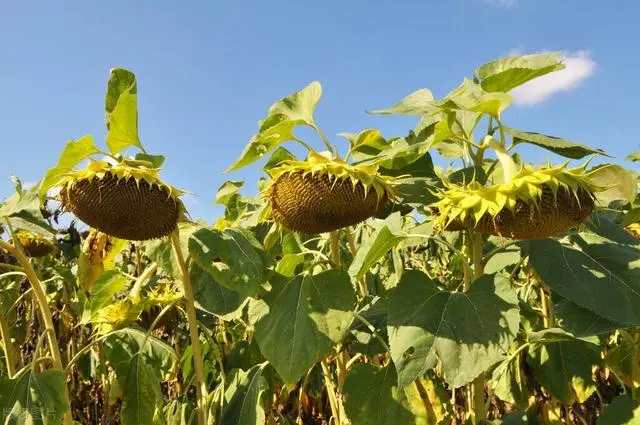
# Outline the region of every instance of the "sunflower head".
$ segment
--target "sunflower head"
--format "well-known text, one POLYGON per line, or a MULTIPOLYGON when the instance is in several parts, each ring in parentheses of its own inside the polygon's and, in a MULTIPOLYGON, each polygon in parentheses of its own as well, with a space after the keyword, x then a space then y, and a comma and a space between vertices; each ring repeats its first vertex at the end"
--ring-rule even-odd
POLYGON ((91 320, 95 331, 99 335, 103 335, 112 331, 124 328, 138 319, 143 309, 141 305, 134 303, 129 299, 125 298, 116 301, 99 310, 91 320))
POLYGON ((47 256, 48 255, 57 252, 57 245, 52 241, 45 238, 41 235, 29 232, 24 230, 16 231, 15 237, 22 247, 26 255, 34 258, 47 256))
POLYGON ((395 179, 379 174, 377 165, 351 165, 339 159, 312 152, 305 161, 285 161, 268 172, 272 179, 265 191, 268 203, 267 212, 268 218, 288 229, 307 234, 323 233, 359 223, 374 215, 384 206, 395 197, 393 189, 395 179))
POLYGON ((136 165, 130 165, 124 162, 113 165, 106 162, 91 159, 85 170, 69 172, 58 184, 61 188, 59 197, 64 207, 90 226, 108 235, 127 240, 146 240, 163 237, 169 234, 176 228, 177 224, 185 215, 185 209, 179 197, 183 192, 161 181, 158 177, 159 169, 136 165))
POLYGON ((602 189, 589 182, 585 166, 569 169, 564 164, 556 167, 551 166, 535 169, 524 165, 507 183, 484 186, 475 181, 462 185, 447 184, 446 189, 439 194, 440 200, 433 205, 438 211, 437 221, 441 228, 448 230, 457 230, 473 228, 482 233, 507 237, 515 239, 534 239, 543 238, 570 229, 585 219, 594 208, 594 193, 602 189))

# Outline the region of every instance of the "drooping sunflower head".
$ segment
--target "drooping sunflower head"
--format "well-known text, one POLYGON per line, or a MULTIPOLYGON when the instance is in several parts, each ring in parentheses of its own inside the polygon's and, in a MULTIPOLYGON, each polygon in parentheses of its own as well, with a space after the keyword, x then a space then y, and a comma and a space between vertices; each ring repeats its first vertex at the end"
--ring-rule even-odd
POLYGON ((159 169, 142 166, 133 166, 123 162, 113 165, 103 161, 91 160, 86 169, 72 172, 65 176, 59 184, 61 188, 59 196, 63 206, 88 225, 108 235, 127 240, 146 240, 163 237, 175 230, 177 224, 185 215, 185 209, 179 197, 183 192, 161 181, 158 177, 159 169))
POLYGON ((16 231, 15 237, 22 247, 26 255, 34 258, 43 257, 53 253, 57 252, 57 245, 52 241, 46 238, 41 235, 30 232, 24 230, 16 231))
POLYGON ((379 174, 377 165, 351 165, 340 159, 312 152, 305 161, 285 161, 269 171, 272 180, 264 192, 268 202, 268 218, 291 230, 307 234, 324 233, 359 223, 375 215, 382 207, 395 198, 393 187, 395 179, 379 174))
POLYGON ((524 240, 544 238, 569 229, 586 219, 593 209, 595 204, 594 193, 602 189, 589 182, 585 166, 569 169, 565 165, 551 166, 535 169, 524 165, 507 183, 484 186, 475 181, 462 185, 447 184, 445 189, 439 194, 440 200, 434 204, 438 212, 437 220, 440 227, 449 230, 474 229, 482 233, 524 240))

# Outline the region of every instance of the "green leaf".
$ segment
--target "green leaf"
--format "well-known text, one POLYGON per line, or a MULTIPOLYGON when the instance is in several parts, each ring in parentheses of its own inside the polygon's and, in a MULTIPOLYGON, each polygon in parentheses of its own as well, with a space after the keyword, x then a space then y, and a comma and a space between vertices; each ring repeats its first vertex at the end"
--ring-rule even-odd
POLYGON ((351 133, 341 133, 337 135, 347 138, 351 146, 352 151, 378 152, 388 149, 391 145, 381 134, 379 130, 375 129, 366 129, 357 134, 351 133))
POLYGON ((89 305, 92 315, 98 313, 99 310, 113 302, 113 296, 124 289, 129 279, 123 275, 117 270, 107 270, 101 274, 93 284, 90 291, 91 296, 89 305))
POLYGON ((624 325, 610 321, 600 316, 588 309, 571 302, 555 293, 552 298, 554 301, 554 312, 560 326, 570 332, 577 337, 583 337, 606 334, 617 329, 625 327, 624 325))
POLYGON ((617 338, 617 345, 608 348, 606 352, 605 359, 606 366, 610 368, 621 378, 625 385, 631 388, 636 388, 640 382, 640 347, 638 347, 636 332, 619 331, 617 338))
POLYGON ((445 379, 452 387, 458 387, 470 382, 502 357, 517 334, 519 322, 518 300, 507 278, 500 275, 484 275, 475 281, 467 293, 441 291, 435 282, 420 271, 407 270, 392 295, 388 320, 391 355, 398 371, 399 384, 402 388, 435 366, 439 358, 442 364, 445 379))
POLYGON ((431 145, 431 141, 425 141, 414 143, 404 138, 393 140, 392 146, 375 157, 374 162, 382 168, 386 170, 400 170, 408 167, 415 162, 426 155, 431 145))
POLYGON ((564 243, 551 239, 530 241, 530 264, 545 283, 562 297, 579 306, 588 309, 605 319, 627 326, 640 326, 640 311, 636 308, 640 300, 640 249, 632 245, 624 245, 598 235, 587 233, 580 233, 578 237, 573 238, 574 244, 564 243))
MULTIPOLYGON (((141 242, 146 255, 164 271, 178 280, 182 279, 180 269, 175 259, 169 238, 162 238, 141 242)), ((195 232, 205 227, 199 223, 179 223, 180 244, 182 248, 182 252, 184 259, 189 256, 188 244, 191 237, 195 232)))
MULTIPOLYGON (((409 176, 416 178, 437 178, 434 168, 433 161, 430 154, 426 152, 416 160, 401 168, 389 169, 381 168, 380 172, 383 174, 397 177, 402 176, 409 176)), ((400 165, 397 161, 394 165, 400 165)))
POLYGON ((638 151, 628 155, 626 158, 627 161, 630 161, 635 162, 640 161, 640 151, 638 151))
POLYGON ((140 161, 145 161, 149 163, 151 168, 159 168, 163 165, 165 160, 165 156, 161 155, 152 155, 144 153, 137 153, 135 156, 135 160, 140 161))
POLYGON ((231 196, 237 193, 244 185, 244 181, 237 181, 231 180, 225 182, 218 190, 216 194, 216 198, 215 203, 217 204, 226 205, 231 196))
POLYGON ((229 319, 235 317, 236 313, 240 313, 238 310, 245 304, 247 297, 240 294, 219 284, 212 275, 204 270, 196 264, 192 264, 190 268, 190 276, 194 291, 194 298, 196 302, 196 307, 209 313, 225 319, 229 319))
POLYGON ((612 164, 603 164, 595 167, 591 170, 588 178, 589 182, 602 187, 609 188, 596 194, 598 201, 609 200, 623 200, 627 202, 633 202, 638 192, 638 182, 634 176, 629 171, 618 165, 612 164))
POLYGON ((38 193, 40 200, 46 197, 48 190, 57 185, 61 178, 71 171, 78 164, 83 160, 94 154, 100 152, 95 145, 91 135, 86 135, 76 141, 69 141, 66 145, 61 154, 56 165, 48 170, 40 184, 38 193))
POLYGON ((621 394, 614 398, 611 403, 601 413, 596 423, 598 425, 635 425, 640 423, 640 402, 634 400, 627 394, 621 394))
POLYGON ((519 408, 526 408, 530 394, 527 386, 526 377, 522 369, 521 362, 521 358, 518 354, 514 359, 508 360, 500 364, 493 372, 490 382, 495 394, 499 399, 515 405, 519 408))
POLYGON ((455 111, 460 109, 472 112, 487 114, 499 120, 503 111, 511 104, 512 100, 511 96, 505 93, 499 92, 487 92, 478 84, 466 78, 457 88, 453 90, 444 98, 435 103, 444 111, 455 111))
POLYGON ((561 156, 573 159, 580 159, 586 156, 594 154, 605 156, 610 156, 601 149, 594 149, 584 145, 561 138, 532 132, 521 131, 506 127, 503 127, 504 132, 512 136, 514 145, 522 143, 529 143, 541 147, 561 156))
POLYGON ((38 194, 38 188, 36 187, 26 190, 22 189, 22 185, 19 179, 14 178, 16 192, 4 200, 0 205, 0 218, 8 218, 15 230, 24 229, 52 238, 56 231, 48 224, 42 215, 40 208, 41 204, 38 194))
POLYGON ((415 207, 422 206, 427 206, 439 200, 435 193, 436 193, 436 183, 433 179, 425 178, 404 178, 398 182, 394 189, 401 202, 415 207))
POLYGON ((248 230, 240 228, 229 228, 221 231, 207 228, 201 228, 192 234, 188 242, 188 248, 192 259, 212 276, 215 281, 229 289, 239 292, 243 297, 253 294, 264 280, 265 266, 262 254, 262 246, 248 230))
POLYGON ((344 384, 343 391, 346 397, 345 409, 352 425, 382 425, 395 424, 399 425, 416 423, 414 416, 408 406, 407 396, 403 389, 398 388, 396 372, 392 364, 382 368, 367 364, 358 364, 348 372, 344 384))
POLYGON ((294 160, 296 159, 295 155, 283 147, 278 147, 273 153, 266 162, 262 170, 267 171, 279 165, 284 161, 294 160))
POLYGON ((249 425, 261 425, 265 423, 265 412, 261 405, 260 400, 262 393, 268 389, 268 385, 266 380, 262 375, 267 363, 266 362, 254 366, 246 372, 236 369, 231 372, 231 377, 227 380, 228 386, 224 394, 225 404, 223 408, 220 421, 220 425, 234 425, 238 424, 249 425))
POLYGON ((21 425, 59 425, 65 413, 69 408, 64 399, 65 386, 66 384, 64 372, 49 370, 37 374, 32 368, 27 368, 23 374, 12 379, 0 378, 0 385, 2 389, 0 393, 0 411, 3 415, 2 424, 21 425))
POLYGON ((423 88, 416 91, 410 94, 394 105, 388 108, 370 111, 367 113, 374 114, 388 114, 411 115, 423 115, 437 112, 437 108, 434 107, 433 103, 434 99, 431 91, 423 88))
POLYGON ((482 167, 467 167, 455 171, 451 173, 447 176, 449 182, 457 184, 467 184, 474 180, 483 185, 486 181, 486 173, 482 167))
POLYGON ((306 125, 317 129, 313 116, 314 111, 323 92, 319 82, 313 82, 303 89, 284 98, 273 104, 269 109, 267 117, 259 123, 259 131, 251 140, 239 157, 225 172, 229 172, 240 168, 258 160, 285 141, 294 140, 293 129, 299 125, 306 125))
POLYGON ((275 274, 270 280, 272 287, 271 291, 265 294, 260 301, 250 305, 250 319, 255 329, 255 336, 261 351, 286 383, 295 383, 319 359, 329 353, 333 345, 341 341, 347 330, 352 319, 352 312, 356 300, 354 290, 348 275, 341 270, 333 269, 314 275, 309 274, 299 275, 290 278, 275 274))
POLYGON ((130 361, 129 367, 124 379, 124 384, 122 388, 124 396, 120 413, 122 425, 139 425, 143 424, 156 425, 161 425, 165 423, 163 413, 164 400, 161 391, 160 382, 152 366, 146 363, 144 359, 141 355, 135 354, 130 361))
POLYGON ((561 61, 562 59, 559 53, 547 53, 507 57, 492 61, 479 67, 476 71, 475 74, 480 81, 481 86, 488 92, 507 92, 529 81, 546 74, 566 68, 561 61))
POLYGON ((349 268, 349 274, 355 280, 362 278, 367 271, 391 249, 399 243, 409 237, 402 229, 402 219, 399 213, 394 213, 388 217, 364 243, 359 248, 349 268))
POLYGON ((131 364, 136 356, 142 355, 144 363, 150 365, 160 379, 171 373, 175 362, 177 361, 176 354, 172 348, 161 340, 152 336, 146 337, 146 332, 136 328, 125 328, 111 333, 106 337, 103 343, 105 357, 114 367, 119 379, 126 377, 129 372, 131 364))
POLYGON ((106 143, 111 153, 115 154, 130 146, 136 146, 143 150, 138 134, 137 88, 137 84, 135 74, 125 69, 119 68, 114 68, 110 72, 105 100, 105 118, 107 130, 106 143))
POLYGON ((576 397, 581 404, 595 391, 595 384, 592 379, 592 366, 600 363, 599 348, 597 344, 574 338, 568 334, 564 334, 555 339, 545 339, 543 343, 536 343, 533 348, 528 351, 527 362, 532 369, 538 382, 552 394, 563 402, 571 404, 576 397))

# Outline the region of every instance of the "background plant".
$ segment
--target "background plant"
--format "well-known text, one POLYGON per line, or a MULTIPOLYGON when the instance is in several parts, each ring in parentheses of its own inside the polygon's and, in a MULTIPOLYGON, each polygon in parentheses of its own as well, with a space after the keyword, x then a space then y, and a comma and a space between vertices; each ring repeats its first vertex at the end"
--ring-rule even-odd
MULTIPOLYGON (((225 205, 225 215, 212 224, 195 220, 179 224, 179 255, 174 255, 168 238, 136 243, 84 233, 49 205, 43 209, 39 197, 54 174, 66 172, 93 154, 117 157, 124 148, 142 147, 137 128, 136 91, 107 92, 106 113, 119 124, 110 126, 104 152, 87 136, 67 144, 56 165, 45 174, 40 187, 25 191, 16 178, 16 192, 1 205, 2 228, 0 321, 4 356, 0 400, 4 423, 62 423, 65 413, 80 423, 167 424, 196 423, 193 347, 189 338, 181 283, 186 275, 193 285, 207 397, 208 424, 316 424, 561 423, 629 424, 638 419, 638 294, 640 290, 640 242, 631 231, 640 220, 637 175, 617 165, 596 166, 591 181, 609 189, 597 194, 598 209, 577 229, 540 240, 514 241, 469 230, 443 231, 432 208, 446 184, 475 181, 488 185, 503 181, 501 166, 484 136, 497 139, 518 166, 527 162, 515 152, 526 143, 575 161, 606 152, 564 139, 511 128, 501 122, 512 88, 562 67, 555 54, 505 58, 485 65, 442 99, 434 99, 429 90, 421 88, 391 107, 373 113, 414 115, 419 123, 404 136, 385 139, 375 128, 344 135, 352 162, 376 164, 385 177, 403 176, 397 187, 399 199, 376 218, 329 234, 299 235, 265 221, 265 199, 242 195, 242 181, 229 180, 217 191, 216 202, 225 205), (26 258, 11 234, 24 229, 57 242, 59 252, 40 258, 26 258), (433 165, 436 154, 450 163, 447 169, 433 165)), ((317 132, 325 150, 339 152, 313 119, 321 94, 320 83, 314 83, 275 103, 230 171, 263 159, 265 172, 295 157, 282 143, 300 141, 293 131, 306 126, 317 132)), ((136 160, 163 162, 143 151, 136 160)), ((263 191, 269 181, 262 178, 256 185, 263 191)))

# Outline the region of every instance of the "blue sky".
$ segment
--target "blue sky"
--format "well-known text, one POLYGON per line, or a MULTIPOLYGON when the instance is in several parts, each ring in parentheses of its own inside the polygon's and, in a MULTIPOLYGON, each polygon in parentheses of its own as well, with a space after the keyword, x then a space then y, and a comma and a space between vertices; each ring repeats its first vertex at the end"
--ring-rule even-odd
MULTIPOLYGON (((0 198, 11 193, 10 173, 28 182, 37 181, 56 160, 65 142, 91 133, 100 144, 105 136, 103 106, 108 69, 118 66, 133 70, 138 77, 140 136, 148 151, 167 155, 163 179, 194 193, 186 201, 192 216, 213 220, 222 211, 212 206, 216 190, 227 179, 246 179, 250 194, 260 173, 258 164, 225 176, 221 173, 236 159, 273 102, 317 79, 325 89, 315 119, 335 143, 344 143, 334 134, 378 127, 386 137, 402 136, 416 123, 412 118, 367 115, 364 111, 389 106, 416 89, 425 87, 442 97, 480 64, 515 51, 529 53, 544 50, 562 50, 571 61, 571 69, 563 76, 523 91, 503 119, 510 127, 560 136, 606 150, 622 163, 625 155, 640 148, 637 126, 640 119, 640 56, 638 52, 640 4, 637 0, 599 1, 569 0, 518 0, 380 1, 376 0, 161 2, 154 1, 62 2, 0 2, 0 198)), ((548 153, 524 149, 530 161, 547 161, 548 153)))

